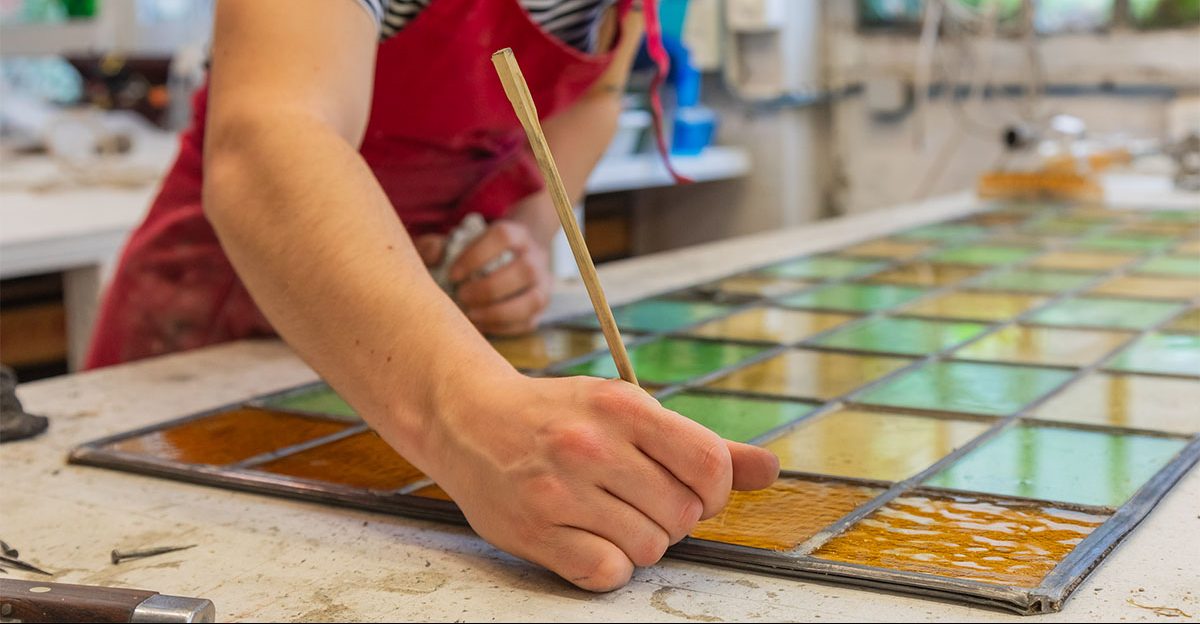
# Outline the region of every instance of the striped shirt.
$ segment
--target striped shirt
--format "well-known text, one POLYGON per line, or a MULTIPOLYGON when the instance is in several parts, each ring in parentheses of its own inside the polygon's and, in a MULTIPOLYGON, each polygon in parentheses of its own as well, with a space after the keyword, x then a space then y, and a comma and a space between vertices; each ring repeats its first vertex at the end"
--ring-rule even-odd
MULTIPOLYGON (((522 7, 530 14, 531 18, 547 32, 569 45, 584 52, 593 52, 596 33, 602 12, 615 0, 519 0, 522 7)), ((386 39, 398 33, 434 0, 358 0, 374 18, 379 26, 380 39, 386 39)))

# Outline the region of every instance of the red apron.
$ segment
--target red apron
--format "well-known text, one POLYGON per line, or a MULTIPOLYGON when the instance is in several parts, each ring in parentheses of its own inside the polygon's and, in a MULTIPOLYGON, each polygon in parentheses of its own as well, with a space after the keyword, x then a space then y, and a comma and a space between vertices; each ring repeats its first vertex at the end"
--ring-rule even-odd
MULTIPOLYGON (((505 96, 489 56, 502 47, 513 47, 543 119, 576 101, 609 65, 611 54, 585 55, 544 31, 515 0, 436 0, 378 50, 372 108, 361 151, 410 234, 448 231, 469 212, 479 212, 490 220, 502 217, 515 202, 542 189, 542 181, 520 125, 505 96)), ((202 164, 206 88, 196 93, 193 125, 182 134, 179 154, 147 216, 128 241, 112 283, 104 298, 85 366, 92 368, 243 338, 275 335, 223 252, 201 206, 202 164)), ((644 2, 649 50, 661 68, 665 61, 653 1, 644 2)), ((619 0, 618 18, 629 10, 632 0, 619 0)))

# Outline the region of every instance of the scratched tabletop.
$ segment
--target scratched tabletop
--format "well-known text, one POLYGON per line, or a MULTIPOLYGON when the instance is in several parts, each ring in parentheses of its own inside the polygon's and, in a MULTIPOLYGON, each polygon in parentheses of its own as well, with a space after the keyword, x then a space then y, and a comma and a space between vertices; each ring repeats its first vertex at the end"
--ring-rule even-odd
MULTIPOLYGON (((37 439, 0 445, 0 538, 20 550, 22 558, 53 573, 53 581, 133 587, 213 599, 221 621, 594 620, 648 621, 787 620, 853 621, 1018 620, 1020 616, 943 602, 731 570, 669 559, 637 572, 627 587, 601 596, 576 590, 550 573, 498 551, 464 528, 66 464, 67 451, 83 442, 313 380, 316 376, 279 341, 245 341, 98 371, 25 384, 18 391, 28 410, 51 417, 51 429, 37 439), (196 543, 196 548, 115 565, 108 560, 111 549, 196 543)), ((1032 616, 1039 621, 1122 620, 1131 621, 1188 621, 1200 617, 1200 470, 1192 469, 1124 543, 1087 578, 1059 614, 1032 616)), ((616 303, 792 256, 828 249, 978 209, 978 203, 964 194, 897 208, 881 218, 876 214, 830 221, 615 263, 601 268, 601 278, 616 303)), ((556 316, 588 310, 582 287, 570 283, 561 288, 551 309, 556 316)), ((11 578, 45 579, 9 569, 11 578)))

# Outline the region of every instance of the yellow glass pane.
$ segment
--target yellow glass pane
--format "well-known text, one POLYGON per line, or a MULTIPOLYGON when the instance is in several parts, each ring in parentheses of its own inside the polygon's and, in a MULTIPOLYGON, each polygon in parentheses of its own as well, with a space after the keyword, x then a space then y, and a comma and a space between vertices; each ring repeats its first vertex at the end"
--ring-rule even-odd
POLYGON ((954 352, 954 357, 958 358, 1021 363, 1072 366, 1087 366, 1093 364, 1129 340, 1134 334, 1122 332, 1022 326, 1010 326, 983 338, 954 352))
POLYGON ((869 241, 845 248, 837 252, 840 255, 877 258, 910 259, 927 251, 933 246, 927 243, 902 241, 884 238, 869 241))
POLYGON ((1108 516, 1058 508, 1046 504, 1001 500, 981 500, 968 497, 940 497, 911 495, 899 497, 865 518, 814 552, 815 556, 824 559, 1020 587, 1036 587, 1049 572, 1089 534, 1106 520, 1108 516))
POLYGON ((1186 333, 1200 333, 1200 308, 1195 308, 1178 317, 1166 326, 1165 331, 1169 332, 1186 333))
POLYGON ((915 262, 878 273, 868 278, 869 282, 919 286, 944 286, 957 283, 981 273, 986 268, 923 262, 915 262))
POLYGON ((1107 253, 1068 251, 1055 251, 1043 255, 1032 261, 1030 266, 1042 268, 1104 272, 1127 264, 1137 258, 1137 256, 1107 253))
POLYGON ((755 297, 773 297, 796 292, 812 284, 812 282, 798 279, 778 277, 761 274, 747 274, 729 277, 700 287, 700 291, 732 296, 755 297))
POLYGON ((540 369, 565 360, 585 355, 607 347, 601 332, 556 328, 547 328, 528 335, 509 337, 493 338, 489 340, 497 351, 516 368, 528 370, 540 369))
POLYGON ((1153 277, 1124 275, 1113 278, 1102 283, 1088 293, 1089 294, 1156 299, 1187 300, 1200 298, 1200 280, 1185 278, 1153 277))
POLYGON ((1192 255, 1200 255, 1200 240, 1192 240, 1184 242, 1177 246, 1174 250, 1175 253, 1192 255))
POLYGON ((901 309, 902 313, 906 314, 944 318, 999 321, 1008 320, 1046 301, 1044 297, 1029 295, 989 292, 967 292, 961 291, 948 293, 918 302, 901 309))
POLYGON ((755 307, 736 314, 701 325, 688 332, 692 335, 713 338, 760 341, 783 343, 793 343, 856 318, 855 316, 835 313, 813 312, 771 307, 755 307))
POLYGON ((1200 381, 1174 378, 1125 374, 1096 373, 1069 386, 1050 400, 1033 411, 1032 418, 1044 420, 1074 422, 1173 432, 1191 435, 1200 431, 1200 381))
POLYGON ((842 410, 804 422, 764 445, 781 459, 781 469, 820 474, 890 481, 900 481, 921 471, 985 431, 991 425, 983 421, 852 410, 842 410))
POLYGON ((840 353, 793 349, 763 361, 738 370, 709 384, 713 388, 744 391, 798 398, 813 398, 825 400, 843 395, 867 383, 909 364, 910 360, 894 357, 868 356, 840 353))
POLYGON ((690 535, 694 538, 778 551, 791 550, 823 529, 881 493, 883 489, 842 483, 783 478, 767 489, 751 492, 732 492, 727 506, 716 516, 700 523, 690 535))

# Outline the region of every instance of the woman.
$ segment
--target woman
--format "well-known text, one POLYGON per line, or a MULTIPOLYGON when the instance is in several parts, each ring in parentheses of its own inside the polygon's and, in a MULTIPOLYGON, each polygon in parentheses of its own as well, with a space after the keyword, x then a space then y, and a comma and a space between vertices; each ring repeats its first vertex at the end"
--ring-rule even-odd
POLYGON ((651 565, 700 520, 722 509, 731 487, 764 488, 778 473, 777 459, 761 449, 724 441, 625 382, 586 378, 534 379, 521 376, 478 333, 521 333, 533 327, 548 298, 547 246, 557 223, 520 129, 489 60, 496 48, 513 47, 531 88, 568 189, 577 196, 614 130, 624 80, 644 23, 653 49, 660 49, 650 1, 645 15, 628 0, 332 0, 307 3, 255 0, 218 1, 209 88, 197 97, 197 117, 148 217, 129 242, 102 311, 89 363, 96 366, 275 331, 349 402, 390 445, 440 484, 455 499, 478 534, 501 548, 548 567, 582 588, 605 591, 625 584, 635 565, 651 565), (424 265, 440 261, 443 234, 469 212, 481 212, 492 224, 451 268, 458 304, 436 287, 424 265), (507 251, 516 259, 483 277, 478 270, 507 251))

